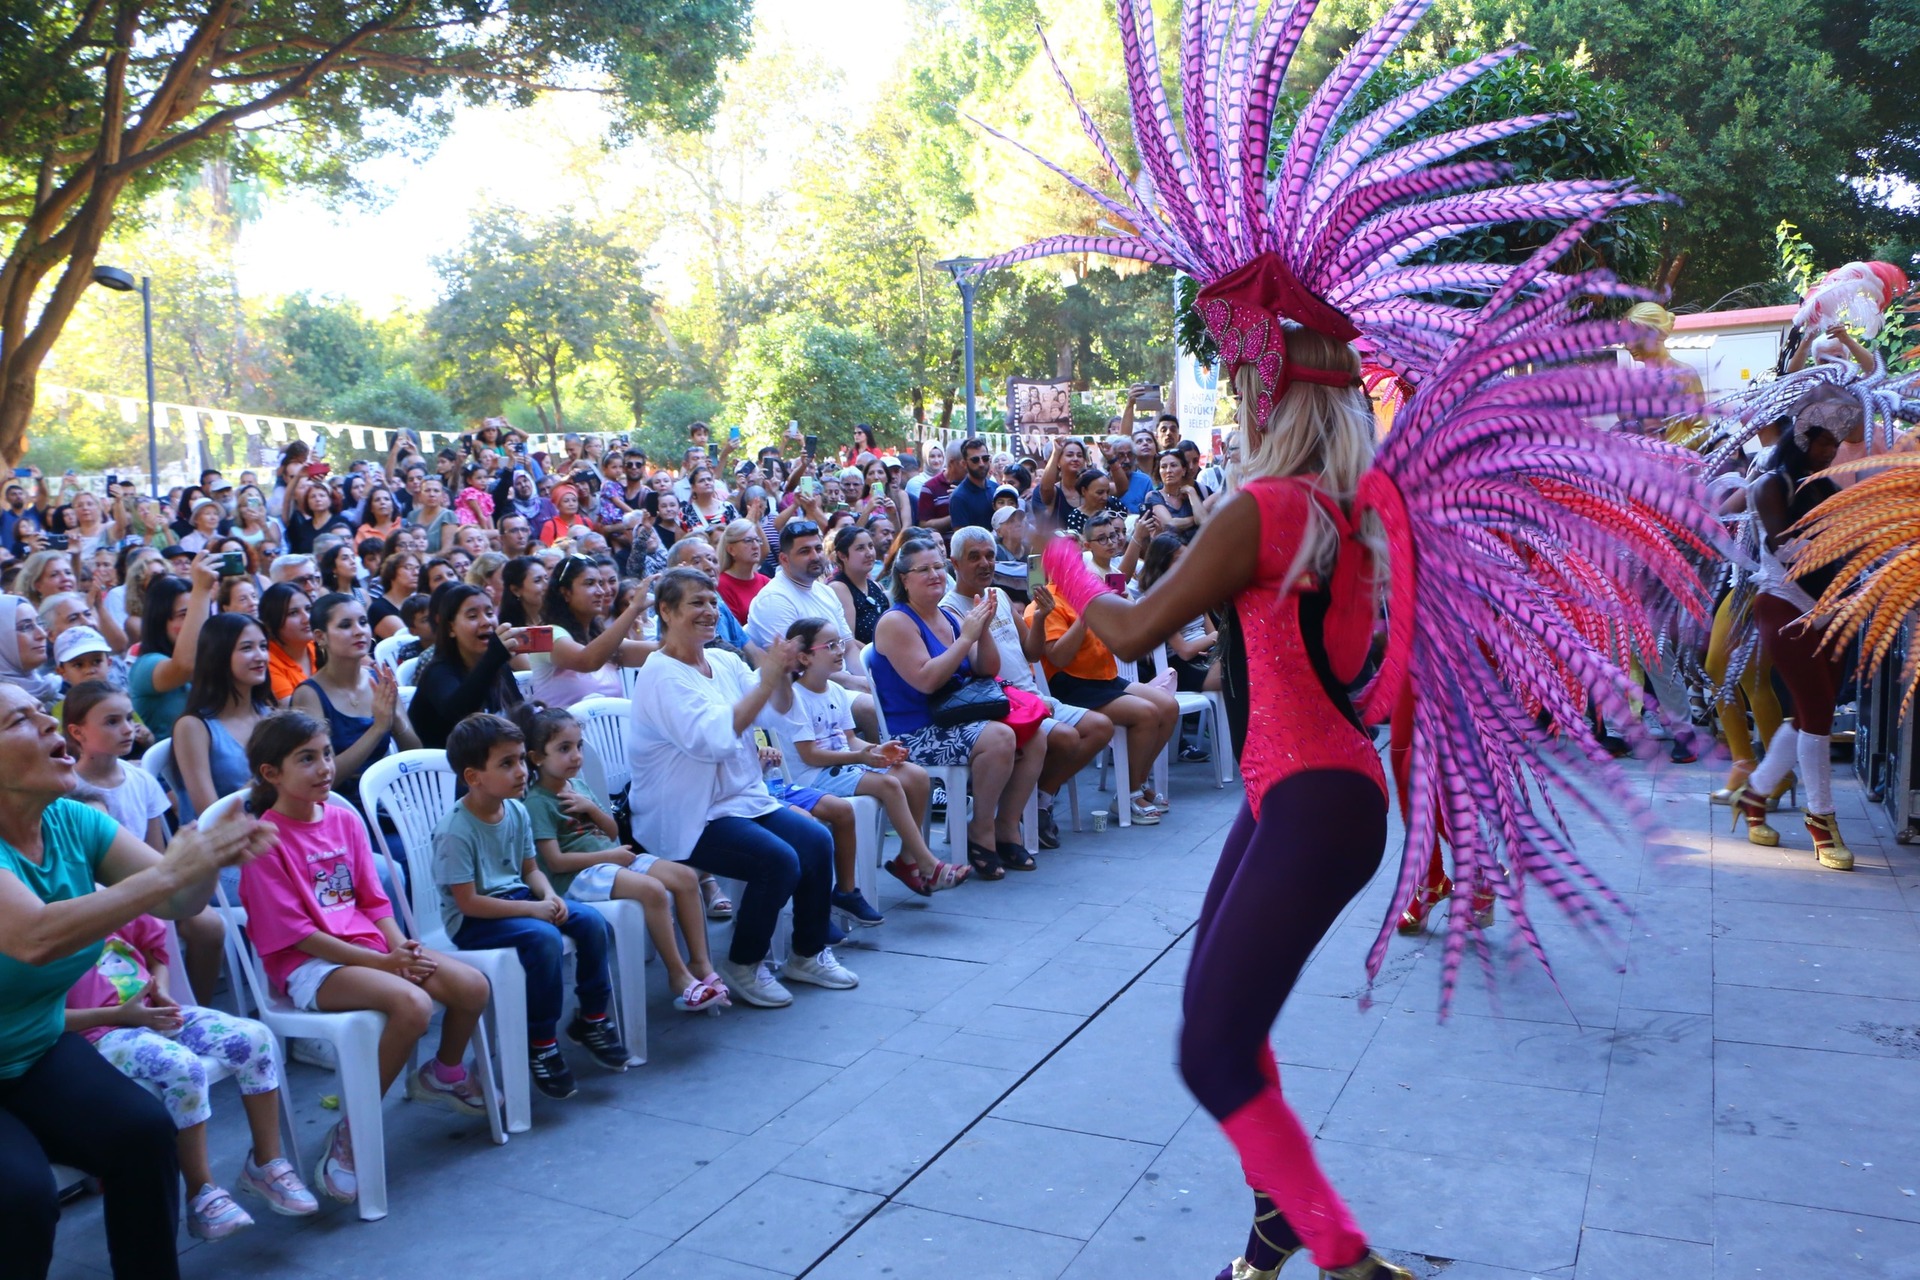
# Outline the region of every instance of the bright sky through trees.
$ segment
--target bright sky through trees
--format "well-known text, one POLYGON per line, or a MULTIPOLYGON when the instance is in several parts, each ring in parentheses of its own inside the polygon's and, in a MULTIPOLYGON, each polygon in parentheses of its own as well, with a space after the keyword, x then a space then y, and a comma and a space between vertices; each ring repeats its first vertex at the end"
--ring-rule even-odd
MULTIPOLYGON (((552 144, 556 127, 571 140, 587 142, 603 132, 603 119, 593 98, 554 95, 532 110, 460 108, 453 130, 423 162, 394 157, 365 167, 363 175, 370 185, 393 193, 380 207, 330 209, 310 195, 294 192, 275 197, 241 236, 238 263, 241 287, 247 294, 280 295, 303 291, 345 297, 378 314, 400 302, 423 308, 437 296, 439 284, 432 259, 456 247, 466 235, 470 213, 483 205, 502 205, 534 214, 552 213, 581 199, 581 188, 558 170, 564 158, 552 144)), ((756 40, 775 39, 844 80, 837 99, 852 121, 868 110, 905 49, 908 0, 756 0, 756 40)), ((669 298, 682 288, 683 277, 667 259, 648 278, 669 298)), ((671 253, 671 241, 663 242, 663 258, 671 253)))

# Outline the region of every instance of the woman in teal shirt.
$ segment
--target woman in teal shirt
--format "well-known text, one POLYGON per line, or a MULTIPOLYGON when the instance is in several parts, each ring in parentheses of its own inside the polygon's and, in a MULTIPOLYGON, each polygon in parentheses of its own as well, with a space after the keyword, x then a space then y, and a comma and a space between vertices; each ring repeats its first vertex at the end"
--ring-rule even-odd
POLYGON ((102 1180, 109 1254, 116 1277, 177 1277, 175 1238, 179 1199, 175 1127, 159 1100, 108 1064, 83 1038, 63 1030, 66 991, 96 962, 105 936, 145 913, 179 920, 204 908, 220 868, 242 864, 273 844, 271 828, 240 813, 208 829, 185 831, 160 855, 101 812, 66 798, 79 780, 57 724, 22 689, 0 683, 0 1236, 9 1275, 45 1276, 51 1264, 57 1208, 51 1163, 71 1165, 102 1180))
POLYGON ((170 738, 173 725, 184 711, 200 630, 211 612, 211 604, 218 581, 219 556, 205 551, 194 560, 191 581, 174 576, 159 576, 149 583, 143 605, 140 653, 129 672, 128 691, 135 713, 153 732, 157 740, 170 738))

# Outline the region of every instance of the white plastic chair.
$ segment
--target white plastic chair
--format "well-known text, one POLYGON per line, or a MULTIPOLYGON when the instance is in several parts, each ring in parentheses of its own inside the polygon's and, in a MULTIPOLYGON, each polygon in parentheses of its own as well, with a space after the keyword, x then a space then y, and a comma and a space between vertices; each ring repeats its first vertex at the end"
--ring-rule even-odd
POLYGON ((531 1125, 531 1076, 529 1068, 525 973, 514 949, 461 950, 453 945, 442 924, 431 868, 432 833, 440 815, 455 803, 455 779, 440 750, 416 750, 392 754, 369 764, 360 777, 360 793, 367 824, 397 886, 410 885, 410 893, 398 895, 396 905, 405 930, 426 947, 456 955, 486 975, 492 988, 488 1011, 499 1050, 499 1071, 508 1133, 525 1132, 531 1125), (396 875, 392 850, 380 820, 383 811, 393 823, 411 860, 408 877, 396 875))
POLYGON ((177 782, 172 777, 172 743, 170 738, 156 740, 142 755, 140 762, 141 769, 161 783, 167 793, 172 804, 174 820, 179 825, 186 821, 177 782))
MULTIPOLYGON (((1224 788, 1232 776, 1233 763, 1223 695, 1217 691, 1210 693, 1174 692, 1182 719, 1188 714, 1202 714, 1207 716, 1217 788, 1224 788)), ((1168 766, 1173 747, 1180 741, 1178 728, 1155 762, 1155 794, 1166 795, 1168 766)), ((1172 670, 1169 647, 1163 643, 1157 653, 1158 671, 1172 670)))
MULTIPOLYGON (((1077 833, 1081 830, 1080 801, 1077 783, 1077 776, 1068 779, 1064 789, 1067 794, 1070 808, 1071 830, 1077 833)), ((1029 664, 1033 680, 1040 695, 1044 698, 1052 698, 1050 692, 1042 663, 1034 662, 1029 664)), ((1037 786, 1035 804, 1037 809, 1037 786)))
POLYGON ((413 686, 419 661, 419 656, 402 661, 395 670, 396 679, 401 686, 413 686))
MULTIPOLYGON (((381 806, 393 820, 403 844, 415 859, 410 869, 411 902, 402 916, 415 937, 428 947, 456 954, 487 973, 494 986, 492 1009, 500 1025, 501 1075, 507 1098, 508 1129, 522 1132, 531 1122, 524 970, 512 948, 459 950, 445 932, 431 868, 432 833, 441 815, 455 803, 456 779, 441 750, 396 752, 369 766, 360 779, 362 804, 391 864, 391 850, 378 822, 381 806)), ((643 912, 636 902, 586 903, 608 920, 614 939, 610 960, 621 1027, 633 1063, 645 1063, 647 1026, 645 971, 648 945, 643 912)))
POLYGON ((377 642, 373 650, 373 656, 376 662, 391 667, 396 663, 399 650, 414 637, 405 629, 377 642))
MULTIPOLYGON (((384 1218, 388 1213, 382 1099, 379 1083, 378 1046, 387 1019, 375 1011, 325 1012, 297 1010, 286 998, 273 994, 260 958, 244 928, 244 913, 227 898, 224 888, 216 885, 217 902, 227 921, 226 943, 229 967, 249 986, 258 1017, 277 1038, 283 1061, 285 1040, 304 1036, 331 1044, 339 1065, 342 1113, 348 1122, 358 1186, 357 1211, 364 1222, 384 1218)), ((500 1117, 500 1099, 485 1025, 476 1028, 474 1043, 482 1090, 488 1106, 491 1134, 496 1145, 507 1141, 500 1117)), ((212 823, 243 797, 237 792, 211 805, 202 819, 212 823)), ((302 1162, 289 1134, 289 1156, 297 1168, 302 1162)), ((336 796, 328 802, 344 805, 336 796)))
POLYGON ((398 702, 403 709, 409 707, 416 691, 416 687, 412 685, 399 685, 398 690, 398 702))
POLYGON ((570 711, 582 723, 583 741, 595 748, 603 773, 603 785, 597 788, 600 797, 609 801, 620 791, 628 786, 631 779, 631 762, 628 747, 628 735, 632 713, 630 699, 596 696, 587 698, 571 707, 570 711))

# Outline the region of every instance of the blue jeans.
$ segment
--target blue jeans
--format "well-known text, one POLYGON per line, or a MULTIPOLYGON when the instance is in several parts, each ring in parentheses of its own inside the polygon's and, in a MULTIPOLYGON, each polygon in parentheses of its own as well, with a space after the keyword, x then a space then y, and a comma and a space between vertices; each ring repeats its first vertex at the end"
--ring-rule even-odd
MULTIPOLYGON (((576 944, 576 992, 581 1012, 589 1017, 606 1013, 611 993, 611 978, 608 960, 610 928, 598 911, 569 904, 569 916, 557 927, 546 920, 520 916, 494 919, 467 917, 452 941, 461 949, 513 948, 526 972, 529 1038, 536 1043, 555 1040, 563 1001, 563 934, 576 944)), ((531 892, 522 888, 497 897, 522 901, 531 900, 531 892)))
POLYGON ((752 966, 767 958, 781 906, 793 899, 793 949, 801 955, 814 955, 828 945, 830 894, 834 878, 832 837, 825 825, 784 805, 771 814, 756 818, 726 817, 710 821, 686 861, 703 872, 745 882, 746 888, 736 912, 728 959, 737 965, 752 966))

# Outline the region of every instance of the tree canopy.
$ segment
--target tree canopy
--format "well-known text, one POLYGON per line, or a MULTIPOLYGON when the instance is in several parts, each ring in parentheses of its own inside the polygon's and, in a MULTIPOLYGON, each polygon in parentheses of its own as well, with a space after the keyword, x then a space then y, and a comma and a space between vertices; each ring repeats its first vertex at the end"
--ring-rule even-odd
POLYGON ((0 456, 19 453, 40 366, 91 279, 95 255, 125 200, 138 200, 214 156, 225 156, 240 173, 347 189, 356 163, 381 150, 428 141, 444 124, 450 98, 527 102, 545 86, 605 93, 617 105, 616 130, 697 127, 715 108, 717 69, 746 48, 750 0, 347 0, 322 5, 279 0, 0 0, 0 245, 0 456))

